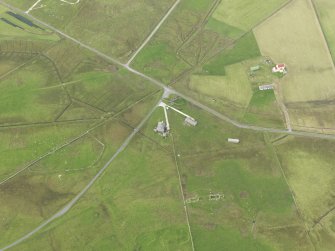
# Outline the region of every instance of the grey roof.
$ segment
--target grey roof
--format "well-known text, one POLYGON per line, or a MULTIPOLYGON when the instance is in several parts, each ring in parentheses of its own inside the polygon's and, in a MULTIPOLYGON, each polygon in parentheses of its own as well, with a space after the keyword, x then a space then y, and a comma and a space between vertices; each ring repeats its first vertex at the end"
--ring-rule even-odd
POLYGON ((166 131, 166 125, 164 121, 160 122, 158 122, 157 127, 156 126, 155 131, 161 133, 165 133, 166 131))
POLYGON ((190 117, 186 117, 185 122, 186 123, 193 126, 196 126, 198 122, 194 119, 190 117))
POLYGON ((274 88, 273 84, 266 84, 268 85, 263 85, 259 86, 259 90, 267 90, 274 89, 274 88))

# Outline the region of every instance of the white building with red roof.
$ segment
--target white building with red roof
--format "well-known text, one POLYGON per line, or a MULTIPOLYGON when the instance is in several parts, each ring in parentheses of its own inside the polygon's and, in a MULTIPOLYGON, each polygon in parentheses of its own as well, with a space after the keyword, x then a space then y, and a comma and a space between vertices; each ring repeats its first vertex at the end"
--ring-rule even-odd
POLYGON ((272 72, 274 73, 281 72, 279 73, 284 73, 284 75, 287 71, 286 70, 286 65, 284 64, 276 64, 278 65, 274 65, 276 66, 272 68, 272 72))

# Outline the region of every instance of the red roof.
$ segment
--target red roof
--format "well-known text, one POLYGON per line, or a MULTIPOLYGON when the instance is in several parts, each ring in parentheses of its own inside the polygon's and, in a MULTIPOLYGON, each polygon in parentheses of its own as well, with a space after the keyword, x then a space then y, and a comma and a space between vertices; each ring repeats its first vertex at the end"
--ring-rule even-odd
POLYGON ((284 64, 278 64, 277 63, 276 68, 285 68, 287 66, 284 64))

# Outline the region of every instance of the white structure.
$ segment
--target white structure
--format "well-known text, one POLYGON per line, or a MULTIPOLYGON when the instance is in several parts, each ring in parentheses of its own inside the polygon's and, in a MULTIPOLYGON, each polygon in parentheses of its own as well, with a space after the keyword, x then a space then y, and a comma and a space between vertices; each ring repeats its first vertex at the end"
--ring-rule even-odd
POLYGON ((165 117, 167 131, 170 131, 170 127, 167 113, 167 107, 165 106, 163 106, 165 117))
POLYGON ((228 138, 228 142, 231 143, 235 143, 236 144, 240 143, 240 140, 238 139, 228 138))
POLYGON ((184 122, 185 122, 186 125, 195 126, 196 126, 198 122, 192 118, 190 117, 186 117, 184 122))
POLYGON ((168 133, 167 127, 164 121, 161 121, 160 123, 159 121, 155 129, 154 130, 155 132, 160 134, 164 137, 166 137, 168 133))
MULTIPOLYGON (((171 109, 185 117, 185 123, 189 125, 196 126, 198 122, 192 117, 185 113, 184 113, 177 109, 166 104, 162 102, 158 105, 164 108, 165 116, 166 116, 166 120, 168 120, 166 111, 167 109, 171 109)), ((168 127, 169 129, 171 128, 169 127, 168 127)), ((168 121, 167 122, 168 124, 168 121)))
POLYGON ((272 72, 275 73, 279 72, 282 73, 286 74, 287 73, 286 69, 286 65, 284 64, 277 64, 276 66, 272 68, 272 72))
POLYGON ((162 102, 158 105, 164 109, 165 121, 158 122, 158 123, 154 131, 160 134, 165 137, 167 136, 170 130, 170 126, 168 117, 167 110, 170 108, 185 117, 185 124, 188 125, 192 126, 196 126, 198 122, 195 119, 188 115, 182 112, 177 109, 170 106, 162 102))
POLYGON ((263 85, 259 86, 259 90, 263 91, 266 90, 270 90, 274 89, 274 85, 272 84, 266 84, 268 85, 263 85))

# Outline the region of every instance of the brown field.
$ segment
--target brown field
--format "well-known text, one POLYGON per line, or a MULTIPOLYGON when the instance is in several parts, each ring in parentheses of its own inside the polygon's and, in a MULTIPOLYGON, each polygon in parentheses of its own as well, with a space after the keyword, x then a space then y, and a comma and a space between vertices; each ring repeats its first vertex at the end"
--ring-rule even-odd
POLYGON ((266 22, 255 29, 255 35, 263 55, 269 56, 276 62, 285 62, 288 66, 289 73, 281 82, 283 91, 283 95, 286 102, 302 102, 320 100, 328 100, 334 98, 335 94, 334 81, 335 83, 335 74, 330 54, 327 47, 314 11, 309 0, 297 0, 288 5, 266 22))

